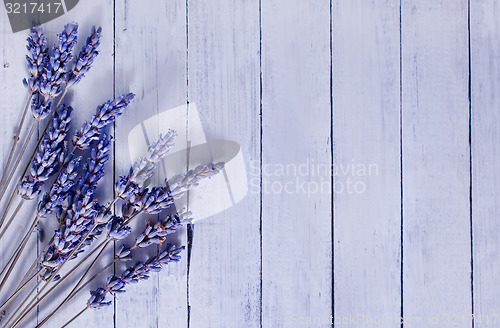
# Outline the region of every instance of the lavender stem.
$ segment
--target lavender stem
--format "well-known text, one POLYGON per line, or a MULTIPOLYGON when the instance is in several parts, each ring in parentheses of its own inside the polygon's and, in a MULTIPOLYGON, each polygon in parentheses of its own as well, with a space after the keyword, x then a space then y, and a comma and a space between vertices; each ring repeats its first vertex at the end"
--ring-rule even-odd
POLYGON ((22 148, 20 153, 7 179, 2 187, 2 191, 0 193, 0 200, 2 199, 12 179, 27 148, 32 137, 34 132, 35 132, 37 124, 35 120, 32 125, 26 140, 25 141, 22 148))
POLYGON ((6 310, 6 308, 10 303, 10 302, 16 298, 19 294, 37 275, 41 273, 44 269, 43 267, 38 270, 35 274, 28 279, 29 275, 34 268, 35 268, 37 264, 40 260, 44 252, 46 252, 53 240, 53 237, 46 246, 44 250, 40 253, 26 273, 20 283, 19 283, 17 288, 13 295, 10 296, 9 299, 0 306, 0 313, 2 310, 6 310))
POLYGON ((66 323, 60 328, 64 328, 66 327, 72 322, 75 320, 89 308, 87 307, 86 307, 82 310, 66 323))
POLYGON ((2 218, 0 220, 0 227, 2 226, 5 220, 11 205, 17 192, 17 186, 13 193, 12 193, 8 203, 2 215, 2 218))
MULTIPOLYGON (((17 327, 26 317, 28 315, 50 294, 66 279, 75 271, 98 250, 104 245, 103 251, 108 245, 110 241, 104 241, 96 247, 91 253, 68 272, 65 276, 58 280, 56 284, 48 291, 43 295, 39 296, 52 281, 69 258, 71 258, 78 248, 79 249, 82 243, 71 252, 68 257, 61 265, 56 271, 46 282, 42 288, 38 291, 34 297, 28 304, 21 312, 18 316, 14 322, 13 326, 11 328, 17 327)), ((87 236, 81 240, 83 241, 89 236, 87 236)))
MULTIPOLYGON (((30 157, 28 158, 33 158, 33 157, 37 151, 45 133, 49 127, 55 114, 56 110, 52 110, 46 125, 43 132, 41 133, 37 143, 30 157)), ((60 99, 57 104, 55 108, 57 109, 60 105, 66 94, 69 89, 70 88, 65 88, 62 94, 60 99)), ((29 168, 31 164, 31 161, 28 161, 19 180, 19 182, 21 181, 23 176, 25 176, 25 175, 29 168)), ((6 190, 8 186, 9 185, 5 186, 1 184, 0 183, 0 188, 2 188, 2 192, 0 195, 0 200, 2 199, 6 190)), ((12 193, 12 197, 16 195, 18 188, 16 184, 16 188, 15 188, 12 193)), ((26 147, 27 149, 27 147, 26 143, 30 141, 28 139, 25 143, 26 147)), ((0 223, 0 228, 3 222, 1 220, 0 223)), ((15 174, 11 171, 11 175, 15 174)), ((31 137, 27 138, 31 140, 31 137)), ((23 150, 26 151, 26 149, 23 150)), ((22 155, 19 156, 22 157, 22 155)), ((9 182, 10 184, 10 179, 9 182)))
POLYGON ((19 212, 21 208, 24 203, 25 199, 22 198, 19 202, 16 208, 8 221, 6 225, 0 233, 0 241, 3 236, 13 221, 13 220, 15 217, 19 212))
POLYGON ((40 268, 34 275, 25 282, 21 281, 21 282, 18 287, 14 294, 9 297, 0 308, 0 311, 3 311, 19 294, 20 293, 37 277, 37 275, 43 271, 43 268, 40 268))
MULTIPOLYGON (((19 258, 22 252, 20 249, 15 255, 13 259, 13 261, 8 270, 0 285, 0 289, 1 291, 11 273, 13 269, 15 264, 19 258)), ((36 225, 36 221, 34 221, 30 228, 28 232, 23 239, 22 244, 21 242, 20 248, 23 250, 29 239, 30 234, 32 233, 36 225)))
POLYGON ((52 317, 71 299, 77 289, 84 280, 87 275, 88 275, 90 271, 95 265, 103 253, 106 248, 107 244, 106 244, 99 253, 85 272, 81 278, 69 294, 56 309, 52 312, 39 324, 34 328, 40 328, 52 317))
POLYGON ((14 154, 16 146, 20 139, 20 135, 22 131, 27 114, 29 110, 29 106, 31 102, 32 98, 32 94, 30 94, 27 101, 17 132, 13 138, 13 141, 9 156, 0 180, 0 187, 3 186, 4 181, 14 154))

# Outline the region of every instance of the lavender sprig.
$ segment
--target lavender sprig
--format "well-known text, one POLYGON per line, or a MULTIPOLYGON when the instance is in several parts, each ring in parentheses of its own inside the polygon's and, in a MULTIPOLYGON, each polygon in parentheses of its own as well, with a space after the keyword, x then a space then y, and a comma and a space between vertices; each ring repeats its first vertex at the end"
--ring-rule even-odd
POLYGON ((103 128, 114 121, 116 117, 121 115, 130 102, 135 96, 132 92, 128 94, 118 97, 113 100, 108 101, 102 105, 97 107, 96 113, 89 122, 84 123, 79 131, 74 134, 73 141, 74 148, 75 147, 82 150, 89 148, 91 143, 95 140, 98 140, 103 128))
POLYGON ((28 92, 31 94, 38 92, 40 84, 40 79, 44 71, 44 67, 48 61, 48 57, 47 38, 44 36, 42 27, 31 27, 29 37, 27 38, 28 44, 27 46, 28 54, 26 57, 27 61, 27 65, 29 73, 29 78, 24 80, 25 85, 28 87, 28 92))
POLYGON ((58 158, 63 150, 62 146, 63 142, 67 135, 70 127, 72 107, 61 105, 56 111, 48 130, 45 132, 40 145, 32 160, 32 164, 30 170, 31 179, 26 177, 18 184, 18 191, 22 198, 29 200, 35 198, 43 184, 49 177, 55 173, 59 164, 58 158))
POLYGON ((147 154, 145 158, 140 158, 131 167, 127 176, 120 176, 119 179, 115 185, 115 192, 118 197, 126 201, 136 194, 140 192, 144 185, 148 184, 150 179, 154 173, 157 163, 168 153, 174 144, 174 141, 177 136, 176 132, 170 129, 164 136, 160 135, 160 138, 149 147, 147 154))
POLYGON ((87 39, 86 44, 82 47, 81 51, 76 60, 74 64, 72 69, 69 74, 67 84, 67 88, 71 87, 79 82, 90 69, 93 63, 94 59, 98 56, 99 52, 97 50, 100 44, 100 40, 102 29, 100 26, 97 30, 94 25, 91 31, 91 35, 87 39))
POLYGON ((41 94, 47 99, 53 99, 62 93, 62 86, 66 81, 66 67, 73 57, 72 55, 72 51, 77 40, 78 25, 75 23, 68 23, 59 35, 58 42, 52 50, 49 62, 45 70, 39 89, 41 94))
POLYGON ((127 284, 136 283, 142 280, 147 280, 151 272, 158 272, 166 265, 171 262, 176 262, 180 260, 180 253, 184 248, 184 246, 178 247, 175 245, 168 244, 165 250, 158 255, 150 258, 146 262, 139 261, 133 266, 126 269, 121 276, 112 276, 108 278, 106 286, 93 291, 91 291, 91 296, 87 302, 87 307, 92 308, 98 308, 110 305, 112 301, 106 301, 107 294, 122 293, 126 291, 125 288, 127 284))
POLYGON ((79 252, 83 251, 83 247, 90 245, 93 240, 102 230, 94 229, 95 220, 98 216, 101 209, 94 197, 94 192, 98 182, 104 175, 103 167, 109 159, 110 139, 107 135, 103 133, 100 140, 91 152, 91 156, 88 161, 84 166, 81 176, 77 183, 68 193, 66 200, 66 210, 61 208, 58 214, 58 219, 61 224, 60 228, 56 230, 54 241, 44 256, 43 261, 43 265, 46 269, 41 274, 42 278, 48 279, 52 273, 56 271, 59 265, 68 259, 67 255, 75 250, 85 237, 85 243, 80 249, 76 250, 71 259, 75 258, 79 252), (90 230, 94 230, 96 235, 86 236, 90 230))
POLYGON ((186 192, 193 187, 198 185, 200 181, 206 178, 210 178, 218 173, 222 170, 224 166, 224 162, 220 162, 216 164, 203 164, 198 166, 194 169, 189 171, 183 175, 179 175, 175 176, 168 180, 168 185, 170 188, 172 197, 178 199, 185 195, 186 192))
POLYGON ((151 219, 148 223, 143 233, 135 240, 135 244, 133 248, 143 248, 151 246, 149 245, 157 244, 161 245, 165 242, 167 235, 171 234, 177 231, 183 225, 191 220, 190 215, 192 214, 189 212, 183 212, 179 213, 176 213, 169 215, 155 223, 151 219))
POLYGON ((45 217, 50 214, 68 197, 68 193, 71 188, 75 185, 78 175, 78 170, 82 157, 80 156, 71 161, 64 169, 59 175, 57 179, 51 187, 49 191, 46 192, 40 201, 38 205, 37 211, 41 217, 45 217))

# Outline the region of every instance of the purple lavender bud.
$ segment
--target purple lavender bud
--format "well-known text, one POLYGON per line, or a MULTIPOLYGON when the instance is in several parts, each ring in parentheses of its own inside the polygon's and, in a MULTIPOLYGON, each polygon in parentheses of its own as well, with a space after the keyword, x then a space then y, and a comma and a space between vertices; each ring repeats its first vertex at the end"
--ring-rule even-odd
POLYGON ((45 217, 53 212, 55 208, 59 205, 68 197, 68 193, 71 188, 75 185, 76 180, 78 176, 78 169, 82 158, 81 156, 74 159, 62 170, 57 179, 51 187, 50 190, 45 193, 38 205, 38 212, 40 217, 45 217))
POLYGON ((174 130, 169 130, 164 136, 160 135, 159 139, 156 141, 149 147, 146 159, 151 162, 156 163, 162 159, 169 151, 173 147, 176 136, 177 138, 177 134, 174 130))
POLYGON ((32 114, 36 122, 39 122, 46 118, 50 112, 51 108, 51 102, 49 98, 45 98, 44 96, 39 93, 35 93, 32 98, 31 104, 31 108, 32 114))
POLYGON ((27 46, 28 54, 26 57, 27 61, 27 65, 29 73, 29 77, 26 83, 29 93, 33 94, 37 92, 39 88, 40 82, 39 80, 44 71, 44 68, 48 61, 47 38, 44 36, 42 27, 31 27, 28 39, 27 38, 28 44, 27 46))
POLYGON ((123 226, 124 220, 122 217, 114 216, 110 221, 107 226, 108 232, 108 239, 111 240, 115 241, 120 240, 125 238, 130 234, 131 230, 131 228, 127 226, 123 226))
POLYGON ((24 178, 18 185, 18 192, 21 197, 26 200, 30 200, 36 198, 40 192, 41 187, 43 186, 43 182, 30 180, 28 178, 24 178))
POLYGON ((82 48, 80 53, 77 58, 69 75, 68 80, 68 88, 79 82, 89 70, 91 67, 95 58, 100 53, 96 50, 100 44, 100 40, 102 29, 100 26, 97 30, 94 25, 91 31, 91 35, 87 39, 86 44, 82 48))
POLYGON ((100 308, 102 307, 111 305, 112 301, 105 301, 105 299, 107 292, 105 289, 101 288, 98 289, 94 291, 91 291, 91 296, 89 300, 87 302, 87 306, 91 308, 100 308))
POLYGON ((123 245, 121 245, 119 249, 116 253, 115 256, 115 260, 119 262, 127 261, 132 259, 131 250, 130 248, 127 248, 123 245))
POLYGON ((195 169, 189 171, 183 175, 178 175, 171 178, 166 183, 169 187, 171 191, 171 195, 174 199, 178 199, 185 195, 185 193, 193 187, 198 185, 201 180, 212 177, 220 172, 224 166, 224 163, 221 162, 216 164, 206 164, 197 166, 195 169))
POLYGON ((96 223, 101 225, 102 224, 107 224, 113 216, 113 214, 110 207, 108 206, 101 206, 98 204, 96 204, 96 210, 98 213, 95 219, 96 223))
POLYGON ((73 145, 77 148, 82 150, 87 149, 94 140, 98 140, 103 128, 114 121, 116 117, 121 115, 135 95, 130 93, 119 97, 113 100, 110 100, 98 107, 96 113, 89 122, 84 123, 79 131, 74 134, 73 141, 73 145))
POLYGON ((143 196, 141 187, 146 186, 153 175, 157 164, 167 153, 171 148, 177 135, 175 131, 169 130, 165 136, 160 135, 160 139, 156 141, 149 147, 146 158, 140 158, 131 167, 127 176, 120 176, 115 185, 115 192, 117 196, 124 200, 127 200, 132 198, 136 199, 143 196))
POLYGON ((32 178, 36 181, 45 181, 55 172, 59 163, 58 159, 61 152, 63 150, 62 143, 67 134, 70 127, 71 116, 72 108, 69 106, 61 105, 56 111, 53 119, 47 131, 43 137, 40 145, 32 160, 30 171, 32 178))
POLYGON ((56 98, 62 91, 62 86, 66 81, 66 69, 68 64, 72 59, 72 51, 77 39, 77 35, 78 25, 74 23, 71 23, 66 25, 61 34, 59 34, 58 42, 54 47, 50 55, 50 58, 40 83, 39 91, 45 98, 50 99, 56 98))
POLYGON ((109 278, 106 286, 106 290, 108 290, 110 294, 117 293, 124 293, 125 291, 125 287, 126 283, 121 278, 114 276, 113 276, 109 278))

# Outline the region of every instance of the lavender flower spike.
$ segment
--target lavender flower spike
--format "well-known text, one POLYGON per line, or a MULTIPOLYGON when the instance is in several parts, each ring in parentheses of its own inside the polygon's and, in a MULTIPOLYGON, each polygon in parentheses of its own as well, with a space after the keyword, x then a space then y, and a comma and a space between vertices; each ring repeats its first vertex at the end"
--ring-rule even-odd
POLYGON ((43 35, 43 29, 40 27, 32 27, 29 36, 27 40, 28 42, 27 48, 28 54, 26 57, 27 61, 27 65, 29 73, 29 78, 24 80, 24 82, 27 87, 30 94, 33 94, 37 92, 39 88, 40 82, 39 80, 42 75, 44 71, 44 68, 48 60, 47 38, 43 35))
POLYGON ((61 105, 57 110, 48 130, 44 135, 40 145, 32 160, 32 164, 30 168, 31 180, 27 177, 23 179, 18 186, 18 193, 25 199, 32 199, 37 195, 40 188, 47 179, 56 172, 58 165, 58 158, 63 150, 62 146, 64 138, 66 137, 70 127, 71 116, 72 108, 69 106, 61 105))
POLYGON ((191 213, 189 212, 182 212, 180 213, 174 213, 155 223, 153 221, 149 221, 147 226, 142 234, 136 239, 135 244, 132 248, 144 248, 149 246, 153 244, 157 244, 162 245, 165 241, 168 234, 174 233, 182 226, 187 222, 189 222, 191 213))
POLYGON ((184 175, 179 175, 175 176, 168 180, 167 184, 170 188, 172 197, 176 199, 180 198, 191 188, 198 185, 202 179, 209 178, 217 174, 222 170, 224 166, 224 162, 220 162, 216 164, 205 164, 197 166, 195 169, 189 171, 184 175))
POLYGON ((116 276, 112 276, 108 278, 105 288, 99 288, 95 291, 91 291, 91 296, 87 302, 87 307, 92 308, 98 308, 110 305, 111 301, 106 301, 107 294, 123 293, 127 284, 136 283, 142 280, 148 280, 150 272, 158 272, 166 265, 171 262, 177 262, 180 258, 179 253, 185 248, 169 244, 159 255, 152 257, 145 262, 137 262, 135 266, 130 267, 124 271, 120 277, 116 276))
POLYGON ((62 86, 66 81, 66 70, 68 63, 73 59, 72 52, 77 40, 78 25, 75 23, 68 23, 65 27, 61 34, 59 34, 58 42, 54 47, 51 53, 49 62, 45 70, 43 81, 40 84, 40 92, 44 98, 49 99, 56 98, 62 91, 62 86))
POLYGON ((115 186, 115 191, 118 197, 127 200, 136 194, 140 192, 143 185, 147 185, 154 172, 157 162, 166 155, 173 145, 178 133, 170 129, 163 137, 161 134, 159 140, 154 143, 149 147, 146 158, 140 158, 131 167, 128 175, 120 177, 115 186))
POLYGON ((55 210, 56 206, 60 205, 68 196, 68 191, 74 186, 78 176, 78 169, 82 158, 81 156, 72 160, 59 175, 57 179, 51 187, 49 191, 47 191, 39 202, 37 210, 40 217, 45 217, 50 214, 55 210))
POLYGON ((84 123, 79 131, 74 134, 73 141, 73 146, 82 150, 87 149, 93 141, 98 139, 104 127, 113 122, 116 118, 116 117, 121 115, 130 102, 135 96, 132 92, 128 94, 120 96, 113 100, 108 101, 102 105, 97 107, 96 113, 89 122, 84 123))
POLYGON ((68 88, 79 82, 90 69, 92 65, 95 58, 100 53, 96 50, 100 44, 100 40, 102 28, 100 27, 96 30, 95 26, 93 26, 91 31, 91 35, 87 39, 87 43, 83 46, 81 51, 73 66, 68 78, 67 85, 68 88))

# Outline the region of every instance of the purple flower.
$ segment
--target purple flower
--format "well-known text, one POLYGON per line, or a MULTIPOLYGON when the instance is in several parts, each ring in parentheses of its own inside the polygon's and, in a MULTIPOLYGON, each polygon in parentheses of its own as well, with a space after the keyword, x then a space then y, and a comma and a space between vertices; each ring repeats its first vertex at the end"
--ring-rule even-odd
POLYGON ((71 23, 66 25, 64 29, 58 37, 58 42, 54 47, 51 52, 48 64, 46 66, 40 86, 39 90, 43 97, 50 99, 55 98, 61 94, 62 90, 62 86, 66 81, 66 70, 68 63, 73 59, 72 52, 77 40, 78 25, 75 23, 71 23))
POLYGON ((114 216, 109 222, 107 225, 108 233, 108 240, 112 240, 115 241, 120 240, 125 238, 130 234, 131 230, 131 228, 123 225, 124 221, 123 217, 114 216))
POLYGON ((97 30, 94 25, 91 31, 91 35, 87 38, 87 42, 82 48, 74 64, 72 69, 69 74, 67 85, 68 88, 79 82, 89 70, 91 67, 95 58, 96 58, 99 53, 97 49, 100 44, 100 40, 102 29, 100 26, 97 30))
POLYGON ((38 212, 41 217, 45 217, 53 212, 58 205, 59 205, 67 198, 69 190, 75 185, 78 174, 78 169, 82 158, 81 156, 74 159, 62 170, 57 179, 51 187, 50 190, 45 193, 38 205, 38 212))
POLYGON ((103 128, 114 121, 116 117, 121 115, 130 102, 134 98, 134 94, 131 93, 121 96, 113 100, 110 100, 97 108, 96 113, 89 122, 84 123, 79 131, 74 134, 73 141, 74 148, 75 147, 82 150, 89 148, 91 143, 95 140, 98 140, 103 128))
POLYGON ((40 82, 39 80, 43 73, 48 60, 47 38, 44 36, 42 27, 31 27, 28 39, 27 38, 28 44, 27 46, 28 54, 26 57, 28 70, 30 75, 28 79, 24 81, 27 87, 30 94, 33 94, 37 92, 39 88, 40 82))
POLYGON ((95 291, 91 291, 91 296, 87 302, 87 306, 94 308, 110 305, 111 302, 105 302, 107 294, 122 293, 126 291, 125 288, 127 284, 136 283, 142 280, 148 280, 150 272, 158 272, 166 265, 171 262, 179 261, 180 257, 180 253, 185 247, 178 247, 174 245, 168 244, 165 249, 158 255, 150 258, 144 262, 138 262, 133 266, 126 269, 121 276, 112 276, 108 278, 105 288, 99 288, 95 291))

